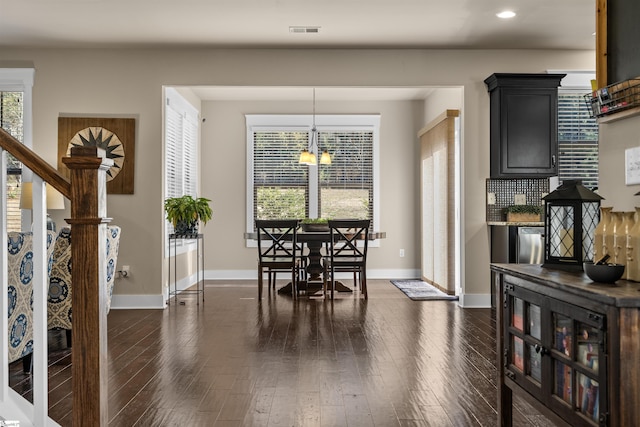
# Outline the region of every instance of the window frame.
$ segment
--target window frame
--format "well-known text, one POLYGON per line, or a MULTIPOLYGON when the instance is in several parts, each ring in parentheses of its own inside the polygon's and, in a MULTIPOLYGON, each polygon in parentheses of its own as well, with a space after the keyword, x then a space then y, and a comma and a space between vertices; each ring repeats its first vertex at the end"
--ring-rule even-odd
MULTIPOLYGON (((560 99, 562 95, 570 96, 575 99, 576 103, 581 106, 582 114, 579 113, 574 109, 570 109, 574 119, 579 116, 582 115, 586 118, 591 115, 591 111, 589 110, 587 105, 584 101, 584 94, 589 91, 589 87, 581 87, 564 88, 560 87, 558 91, 558 177, 560 182, 562 182, 560 166, 563 162, 561 160, 564 156, 562 155, 561 144, 565 142, 580 142, 561 138, 561 119, 562 109, 560 99)), ((595 188, 599 188, 599 166, 598 162, 599 154, 599 132, 597 119, 593 117, 588 118, 594 121, 594 126, 597 137, 594 144, 586 144, 595 141, 591 140, 582 140, 583 145, 595 145, 597 153, 595 166, 596 178, 596 183, 595 188)), ((581 179, 586 187, 592 188, 585 175, 578 177, 570 177, 567 179, 581 179)), ((578 169, 578 163, 570 162, 573 165, 570 169, 574 171, 578 169)))
MULTIPOLYGON (((199 156, 200 142, 200 111, 184 97, 179 91, 172 87, 165 87, 163 99, 163 199, 189 194, 196 198, 200 182, 199 156), (181 194, 169 194, 170 187, 175 187, 169 183, 167 155, 168 147, 168 105, 172 105, 172 110, 178 110, 183 118, 183 122, 190 122, 194 125, 193 134, 193 144, 186 149, 182 143, 182 154, 181 159, 185 159, 185 152, 190 160, 189 176, 185 179, 184 170, 181 177, 182 181, 178 186, 182 188, 181 194)), ((192 240, 179 239, 176 243, 176 256, 196 249, 196 242, 192 240)), ((165 257, 169 258, 169 235, 172 231, 163 209, 163 226, 165 238, 165 257)), ((187 130, 182 128, 183 137, 187 130)), ((183 143, 184 139, 179 142, 183 143)))
MULTIPOLYGON (((22 100, 23 104, 22 119, 23 130, 22 139, 22 144, 33 150, 33 102, 32 98, 35 72, 35 69, 31 67, 24 68, 0 68, 0 91, 7 92, 22 92, 23 96, 22 100)), ((21 221, 22 225, 22 229, 30 229, 31 225, 31 217, 30 213, 23 211, 21 221)), ((27 181, 31 181, 32 173, 29 169, 23 167, 20 173, 22 182, 27 181)))
MULTIPOLYGON (((257 131, 305 131, 310 133, 314 119, 314 115, 276 114, 245 114, 246 128, 246 150, 247 154, 246 163, 246 220, 245 229, 248 234, 254 231, 254 199, 254 147, 253 134, 257 131)), ((315 115, 315 123, 318 132, 327 131, 369 131, 373 132, 372 148, 373 152, 372 167, 373 191, 373 219, 372 224, 373 230, 380 230, 380 168, 379 164, 380 126, 380 114, 345 114, 343 115, 315 115)), ((309 194, 309 216, 317 215, 318 209, 318 195, 320 190, 318 174, 311 172, 308 180, 309 194)), ((257 242, 250 240, 246 240, 247 247, 255 247, 257 242)), ((370 247, 378 247, 380 244, 379 240, 370 242, 370 247)), ((307 167, 316 169, 318 165, 307 167)))

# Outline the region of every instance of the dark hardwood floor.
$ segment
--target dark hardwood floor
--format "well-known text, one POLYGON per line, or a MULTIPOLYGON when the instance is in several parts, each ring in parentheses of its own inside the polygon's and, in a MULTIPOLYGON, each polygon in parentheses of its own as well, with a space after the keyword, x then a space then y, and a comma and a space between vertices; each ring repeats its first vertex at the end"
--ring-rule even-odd
MULTIPOLYGON (((492 426, 496 425, 495 317, 490 309, 461 309, 452 301, 411 301, 386 280, 370 280, 368 301, 355 294, 340 293, 335 301, 302 297, 295 301, 289 296, 266 292, 262 302, 257 301, 257 282, 220 281, 208 282, 205 288, 205 302, 197 306, 195 294, 180 298, 184 305, 172 303, 166 310, 112 310, 108 318, 109 340, 109 426, 492 426)), ((66 348, 64 333, 50 332, 50 416, 64 426, 71 425, 70 350, 66 348)), ((524 402, 516 400, 514 426, 546 426, 553 425, 524 402)), ((11 366, 11 384, 19 392, 30 397, 31 378, 22 374, 20 362, 11 366)))

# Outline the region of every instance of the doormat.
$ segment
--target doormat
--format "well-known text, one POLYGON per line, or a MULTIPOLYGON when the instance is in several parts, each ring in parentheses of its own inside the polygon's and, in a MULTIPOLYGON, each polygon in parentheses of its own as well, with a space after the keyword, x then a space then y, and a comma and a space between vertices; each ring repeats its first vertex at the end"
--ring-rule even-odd
POLYGON ((458 297, 454 295, 449 295, 441 291, 435 287, 423 281, 416 279, 412 279, 410 280, 391 280, 391 283, 407 295, 410 299, 418 301, 427 300, 458 300, 458 297))

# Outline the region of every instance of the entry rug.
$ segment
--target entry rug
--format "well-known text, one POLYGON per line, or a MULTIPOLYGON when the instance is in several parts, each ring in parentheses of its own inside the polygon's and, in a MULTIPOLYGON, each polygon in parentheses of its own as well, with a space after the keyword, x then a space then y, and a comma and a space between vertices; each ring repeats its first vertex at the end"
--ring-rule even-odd
POLYGON ((423 281, 415 279, 409 280, 391 280, 391 283, 407 295, 410 299, 418 301, 425 300, 458 300, 458 297, 453 295, 449 295, 441 291, 435 287, 423 281))

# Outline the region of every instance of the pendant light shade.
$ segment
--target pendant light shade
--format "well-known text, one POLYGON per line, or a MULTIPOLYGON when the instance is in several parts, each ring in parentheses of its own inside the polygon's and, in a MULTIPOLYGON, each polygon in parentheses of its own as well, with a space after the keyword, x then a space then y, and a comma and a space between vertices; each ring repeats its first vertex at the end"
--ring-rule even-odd
POLYGON ((327 150, 324 150, 321 156, 320 163, 323 164, 331 164, 331 157, 327 150))
MULTIPOLYGON (((299 160, 299 164, 313 165, 317 165, 317 158, 316 153, 320 154, 319 153, 318 140, 318 134, 317 129, 315 123, 315 87, 313 90, 313 122, 311 132, 311 136, 309 145, 308 149, 302 150, 299 160)), ((327 150, 324 150, 320 158, 320 164, 328 165, 331 164, 331 157, 327 150)))

